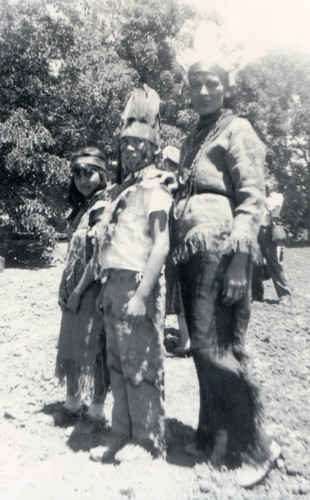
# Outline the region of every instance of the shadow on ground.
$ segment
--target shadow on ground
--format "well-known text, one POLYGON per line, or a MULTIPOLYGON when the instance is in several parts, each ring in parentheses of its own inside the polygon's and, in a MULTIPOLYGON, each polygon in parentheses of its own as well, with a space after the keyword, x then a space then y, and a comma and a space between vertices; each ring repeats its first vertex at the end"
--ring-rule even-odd
MULTIPOLYGON (((93 448, 106 445, 111 435, 111 428, 108 424, 107 426, 99 425, 84 418, 87 410, 87 406, 85 406, 80 414, 75 417, 67 418, 67 414, 64 410, 63 402, 56 402, 45 405, 40 411, 45 414, 53 417, 54 425, 59 427, 66 428, 74 427, 72 431, 68 437, 67 444, 73 452, 84 451, 89 451, 93 448)), ((199 461, 186 453, 185 448, 187 445, 195 440, 195 431, 191 426, 187 425, 176 419, 166 419, 165 423, 166 431, 165 435, 167 450, 167 462, 171 464, 186 467, 192 467, 199 461)))

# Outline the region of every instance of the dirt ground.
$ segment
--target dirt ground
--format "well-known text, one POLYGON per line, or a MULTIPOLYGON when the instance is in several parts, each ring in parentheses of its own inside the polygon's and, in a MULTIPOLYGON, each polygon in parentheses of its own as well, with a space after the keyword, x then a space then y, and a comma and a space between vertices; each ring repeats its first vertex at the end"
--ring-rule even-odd
MULTIPOLYGON (((297 497, 310 498, 309 368, 310 312, 310 248, 287 249, 285 259, 286 272, 293 291, 291 307, 276 303, 272 282, 267 282, 265 303, 254 303, 247 341, 251 370, 261 385, 266 414, 266 429, 277 438, 282 447, 282 458, 264 481, 251 490, 243 490, 236 486, 233 471, 216 471, 207 463, 197 463, 185 453, 184 446, 193 439, 198 413, 198 394, 196 374, 191 358, 166 357, 166 414, 168 454, 166 462, 156 461, 102 465, 89 460, 89 450, 105 440, 110 431, 86 432, 80 426, 66 428, 54 426, 53 411, 65 397, 65 390, 54 377, 54 369, 60 314, 57 304, 58 283, 61 275, 64 246, 60 246, 58 262, 54 267, 36 270, 7 268, 0 276, 1 291, 0 358, 1 397, 0 428, 1 457, 0 472, 0 499, 5 500, 100 500, 134 499, 145 500, 254 499, 290 500, 297 497)), ((109 392, 106 405, 107 417, 111 416, 112 396, 109 392)))

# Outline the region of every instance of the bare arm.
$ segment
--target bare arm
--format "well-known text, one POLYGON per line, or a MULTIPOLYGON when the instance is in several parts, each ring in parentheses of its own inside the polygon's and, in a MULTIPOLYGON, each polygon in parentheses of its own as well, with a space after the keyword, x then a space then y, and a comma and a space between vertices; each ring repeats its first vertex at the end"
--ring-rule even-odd
POLYGON ((60 285, 59 288, 58 299, 58 303, 62 310, 65 310, 68 298, 68 294, 66 286, 66 278, 65 271, 63 271, 63 272, 60 285))
POLYGON ((78 284, 73 291, 69 297, 66 304, 67 309, 71 310, 73 312, 77 312, 79 308, 82 296, 90 285, 91 285, 94 280, 94 277, 92 264, 91 260, 86 267, 82 276, 78 284))
POLYGON ((136 291, 134 296, 130 299, 126 307, 126 318, 131 325, 133 326, 139 323, 145 315, 146 311, 146 302, 154 287, 157 281, 168 254, 169 250, 169 242, 168 219, 167 215, 164 211, 152 212, 149 220, 150 224, 150 228, 154 245, 148 260, 142 280, 136 291))

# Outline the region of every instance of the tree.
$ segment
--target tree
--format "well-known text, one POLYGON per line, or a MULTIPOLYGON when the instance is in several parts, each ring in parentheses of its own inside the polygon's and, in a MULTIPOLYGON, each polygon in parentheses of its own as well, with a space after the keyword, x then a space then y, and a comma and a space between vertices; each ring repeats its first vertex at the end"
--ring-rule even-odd
POLYGON ((237 89, 237 107, 240 113, 249 117, 267 147, 267 175, 275 177, 278 181, 280 188, 284 195, 285 201, 283 212, 284 219, 293 237, 300 238, 307 228, 310 242, 310 93, 310 57, 304 54, 289 52, 275 52, 248 66, 240 72, 237 89))
POLYGON ((186 19, 196 16, 190 8, 182 8, 173 0, 163 3, 158 0, 132 0, 117 2, 113 0, 79 0, 75 1, 55 0, 19 0, 14 3, 4 0, 0 6, 0 98, 1 102, 0 119, 1 154, 0 167, 0 200, 2 212, 8 212, 14 231, 28 233, 49 245, 53 244, 58 221, 63 217, 66 209, 65 201, 69 178, 68 158, 72 152, 85 145, 96 144, 104 150, 112 166, 117 158, 117 138, 121 113, 130 90, 139 82, 146 81, 163 96, 163 140, 176 144, 187 129, 186 95, 180 73, 174 57, 174 40, 186 19))
POLYGON ((51 100, 52 90, 55 80, 50 70, 50 59, 63 53, 65 46, 71 43, 70 32, 61 22, 52 21, 40 3, 27 4, 12 4, 5 1, 1 4, 0 37, 0 105, 1 122, 0 126, 1 148, 0 173, 0 200, 2 212, 6 212, 15 231, 35 234, 46 245, 51 245, 54 240, 54 228, 50 221, 59 218, 58 200, 63 199, 63 189, 67 182, 68 170, 65 162, 54 153, 55 139, 45 124, 45 113, 51 100))

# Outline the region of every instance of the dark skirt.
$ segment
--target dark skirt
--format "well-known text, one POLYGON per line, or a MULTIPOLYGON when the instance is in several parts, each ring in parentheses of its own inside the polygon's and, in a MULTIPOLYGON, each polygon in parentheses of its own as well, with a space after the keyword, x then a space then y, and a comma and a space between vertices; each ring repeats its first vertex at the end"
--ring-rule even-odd
POLYGON ((100 290, 100 284, 95 281, 86 291, 82 298, 79 310, 76 314, 66 309, 62 315, 59 339, 58 344, 58 351, 56 363, 56 374, 61 380, 66 376, 69 371, 79 374, 81 387, 85 387, 89 386, 94 375, 96 356, 98 352, 99 341, 99 337, 103 332, 103 315, 97 312, 95 306, 96 300, 100 290))

